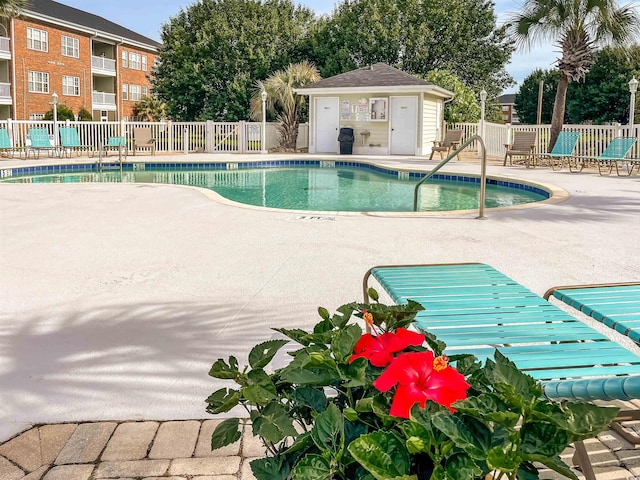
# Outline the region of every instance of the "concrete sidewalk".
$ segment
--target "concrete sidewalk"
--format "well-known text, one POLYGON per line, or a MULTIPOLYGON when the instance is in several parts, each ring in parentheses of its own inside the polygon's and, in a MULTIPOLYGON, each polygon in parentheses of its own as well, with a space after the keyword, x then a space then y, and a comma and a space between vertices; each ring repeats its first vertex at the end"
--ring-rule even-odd
MULTIPOLYGON (((47 466, 82 466, 93 479, 107 461, 103 456, 122 422, 148 427, 168 424, 194 421, 204 429, 206 396, 227 384, 206 375, 215 359, 236 355, 243 364, 251 346, 276 336, 270 327, 309 328, 317 322, 317 306, 333 309, 360 298, 363 272, 375 264, 486 262, 540 295, 553 285, 640 280, 640 177, 600 177, 594 169, 578 174, 544 168, 504 167, 494 160, 488 174, 555 185, 569 193, 567 201, 524 209, 486 212, 487 220, 475 220, 476 213, 429 217, 319 214, 241 208, 216 202, 195 188, 142 184, 0 184, 0 442, 0 479, 54 480, 71 478, 47 466), (101 432, 102 448, 96 447, 90 457, 70 457, 55 465, 67 441, 94 428, 101 432), (52 447, 39 443, 53 432, 59 439, 52 447), (30 445, 26 459, 15 454, 18 445, 30 445)), ((593 444, 611 471, 598 478, 621 479, 640 474, 635 449, 614 437, 593 444)), ((141 459, 121 461, 167 461, 165 471, 110 478, 189 478, 189 474, 171 467, 177 459, 211 458, 193 453, 166 454, 167 458, 148 458, 155 445, 147 430, 148 447, 141 459)), ((437 163, 420 158, 379 158, 375 163, 413 169, 430 169, 437 163)), ((448 165, 445 171, 479 173, 478 161, 468 159, 448 165)), ((206 475, 240 475, 248 471, 239 450, 227 463, 235 465, 233 473, 211 472, 206 475)), ((33 161, 1 160, 0 168, 37 163, 33 161)), ((211 160, 211 156, 189 155, 189 162, 211 160)), ((623 338, 606 331, 630 349, 637 348, 623 338)), ((184 161, 185 157, 157 157, 153 160, 184 161)), ((243 159, 235 155, 215 160, 243 159)))

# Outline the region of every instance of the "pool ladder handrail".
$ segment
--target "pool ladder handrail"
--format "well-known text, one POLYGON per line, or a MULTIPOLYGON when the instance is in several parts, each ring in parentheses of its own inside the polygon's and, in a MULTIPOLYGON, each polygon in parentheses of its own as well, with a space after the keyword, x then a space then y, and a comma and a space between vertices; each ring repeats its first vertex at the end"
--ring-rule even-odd
MULTIPOLYGON (((98 159, 96 163, 97 169, 100 174, 103 170, 102 164, 103 162, 104 146, 101 141, 99 144, 99 152, 98 159)), ((122 175, 122 170, 123 166, 122 161, 122 153, 124 148, 121 144, 118 149, 118 160, 120 168, 120 172, 122 175)))
POLYGON ((460 152, 474 141, 478 141, 482 147, 481 176, 480 192, 479 213, 477 219, 486 219, 484 212, 486 192, 486 148, 482 137, 478 135, 474 135, 460 145, 460 147, 451 153, 423 178, 418 182, 414 188, 413 212, 417 212, 417 207, 419 187, 426 182, 446 164, 460 152))

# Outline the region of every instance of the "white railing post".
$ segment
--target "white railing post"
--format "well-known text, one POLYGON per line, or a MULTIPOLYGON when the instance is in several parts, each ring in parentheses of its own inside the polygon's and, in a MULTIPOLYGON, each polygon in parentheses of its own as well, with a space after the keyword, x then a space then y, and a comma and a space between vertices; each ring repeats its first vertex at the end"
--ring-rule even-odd
POLYGON ((183 138, 184 154, 188 156, 189 150, 189 131, 187 126, 185 126, 183 130, 183 138))
POLYGON ((166 128, 168 133, 167 136, 167 149, 168 153, 172 153, 176 150, 174 141, 175 141, 174 135, 173 124, 171 120, 166 120, 166 128))
POLYGON ((238 121, 238 153, 245 153, 247 149, 245 135, 245 123, 244 121, 240 121, 239 123, 238 121))
POLYGON ((205 152, 209 153, 213 153, 214 143, 214 126, 213 121, 207 120, 206 124, 205 137, 205 152))

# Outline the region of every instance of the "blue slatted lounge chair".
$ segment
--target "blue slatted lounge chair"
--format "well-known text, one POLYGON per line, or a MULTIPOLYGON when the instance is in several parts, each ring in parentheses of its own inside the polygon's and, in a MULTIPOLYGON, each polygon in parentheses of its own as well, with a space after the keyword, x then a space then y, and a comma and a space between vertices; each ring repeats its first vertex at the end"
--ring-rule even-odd
POLYGON ((20 157, 22 156, 22 149, 13 145, 9 135, 8 130, 3 128, 4 129, 0 129, 0 153, 5 155, 9 158, 13 158, 16 151, 19 153, 20 157))
POLYGON ((72 127, 60 127, 59 132, 61 143, 61 151, 63 156, 71 157, 71 152, 75 152, 79 155, 86 152, 90 158, 94 155, 95 148, 91 145, 85 145, 81 144, 77 129, 72 127))
POLYGON ((45 128, 29 128, 29 134, 30 144, 27 145, 26 152, 27 159, 29 155, 32 152, 35 159, 37 153, 37 158, 39 158, 41 150, 47 150, 50 156, 53 152, 54 148, 50 141, 49 136, 48 130, 45 128))
POLYGON ((574 155, 574 151, 576 147, 580 132, 561 131, 551 152, 539 155, 541 159, 548 159, 550 167, 554 170, 559 170, 563 167, 565 160, 570 162, 574 155))
POLYGON ((636 142, 636 138, 631 138, 619 137, 613 139, 606 148, 601 155, 596 158, 600 175, 609 175, 614 167, 618 176, 630 176, 635 165, 640 169, 640 159, 630 159, 626 158, 633 146, 636 142), (625 170, 623 171, 624 175, 620 173, 619 163, 623 164, 625 170))
MULTIPOLYGON (((552 399, 608 400, 606 401, 640 399, 640 357, 488 265, 482 264, 452 264, 448 265, 414 265, 374 267, 366 273, 363 282, 365 302, 369 301, 367 290, 372 276, 396 303, 405 303, 409 298, 424 305, 425 310, 418 313, 415 323, 419 329, 432 333, 447 344, 447 354, 472 353, 483 361, 492 356, 495 349, 499 350, 522 370, 542 382, 545 394, 552 399)), ((582 470, 588 480, 596 480, 582 442, 575 445, 582 470)), ((617 420, 640 419, 640 411, 621 411, 617 420)), ((640 443, 633 435, 626 435, 627 440, 640 443)), ((623 429, 615 423, 611 426, 623 434, 623 429)))
POLYGON ((545 299, 553 297, 628 337, 634 341, 640 344, 640 282, 621 283, 561 286, 553 287, 544 294, 545 299))
POLYGON ((109 151, 123 152, 123 156, 126 158, 128 152, 126 140, 126 136, 118 136, 116 137, 109 137, 106 145, 104 146, 105 154, 108 154, 109 151))

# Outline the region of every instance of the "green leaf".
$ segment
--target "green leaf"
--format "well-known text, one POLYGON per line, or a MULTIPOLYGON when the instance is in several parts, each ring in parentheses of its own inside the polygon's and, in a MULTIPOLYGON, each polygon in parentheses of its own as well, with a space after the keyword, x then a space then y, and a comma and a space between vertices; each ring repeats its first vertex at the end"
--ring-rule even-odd
POLYGON ((293 425, 292 420, 288 415, 287 410, 281 405, 275 402, 271 402, 260 411, 251 410, 252 429, 254 435, 258 435, 270 442, 277 443, 289 436, 296 437, 298 434, 293 425))
POLYGON ((327 405, 327 398, 323 389, 308 387, 298 387, 293 390, 290 395, 291 400, 297 403, 308 407, 317 412, 321 412, 325 410, 327 405))
POLYGON ((239 419, 235 418, 229 418, 217 425, 212 435, 211 444, 211 450, 215 450, 235 442, 241 438, 241 433, 239 427, 239 419))
POLYGON ((354 422, 358 420, 358 412, 354 409, 350 407, 348 407, 343 410, 343 414, 345 418, 346 419, 352 422, 354 422))
POLYGON ((339 330, 331 344, 331 348, 337 360, 341 361, 347 358, 353 354, 355 345, 362 336, 362 330, 360 326, 356 324, 352 324, 341 330, 339 330))
POLYGON ((283 463, 279 457, 267 457, 253 460, 249 463, 253 474, 257 480, 285 480, 289 477, 290 469, 289 465, 283 463))
POLYGON ((242 397, 241 392, 236 390, 223 388, 218 390, 209 396, 206 401, 208 405, 206 409, 207 413, 217 414, 227 412, 237 405, 242 397))
POLYGON ((279 332, 298 343, 304 346, 308 346, 312 341, 313 336, 306 331, 299 329, 275 328, 272 330, 279 332))
POLYGON ((319 455, 315 454, 308 454, 293 468, 293 480, 326 480, 330 478, 332 473, 329 462, 319 455))
POLYGON ((432 422, 435 427, 451 439, 458 447, 462 449, 475 459, 480 460, 485 458, 491 445, 491 431, 485 424, 480 421, 470 417, 464 417, 457 415, 453 415, 448 412, 441 411, 436 413, 432 417, 432 422))
POLYGON ((555 425, 538 422, 535 423, 527 422, 522 427, 520 431, 522 452, 529 459, 536 460, 543 457, 552 457, 560 454, 570 442, 566 431, 561 429, 555 425))
POLYGON ((352 304, 346 304, 341 306, 337 309, 337 313, 335 313, 331 319, 331 323, 335 328, 342 329, 347 324, 353 313, 354 309, 352 304))
POLYGON ((212 366, 209 372, 209 375, 215 378, 226 379, 236 379, 239 374, 238 367, 237 359, 230 355, 228 364, 222 359, 218 359, 212 366))
POLYGON ((245 398, 257 405, 265 405, 270 401, 276 398, 277 393, 276 388, 271 379, 262 369, 251 370, 247 375, 247 386, 242 389, 242 393, 245 398))
POLYGON ((362 357, 357 359, 352 363, 337 365, 340 373, 340 377, 344 382, 344 387, 357 387, 366 386, 368 381, 367 376, 368 361, 362 357))
POLYGON ((381 431, 378 431, 363 435, 356 439, 348 446, 348 450, 354 458, 378 480, 395 478, 409 475, 409 454, 404 444, 396 436, 389 432, 381 431))
POLYGON ((255 369, 258 368, 262 368, 268 364, 280 348, 288 343, 288 340, 271 340, 259 344, 252 348, 248 358, 250 366, 255 369))
POLYGON ((368 295, 373 301, 377 302, 379 299, 379 295, 377 291, 373 288, 370 287, 367 291, 368 295))
MULTIPOLYGON (((578 480, 578 477, 576 475, 566 463, 562 461, 560 457, 553 457, 551 458, 545 458, 540 460, 540 463, 568 478, 570 478, 574 480, 578 480)), ((536 479, 539 477, 535 477, 536 479)))
POLYGON ((516 425, 520 418, 520 414, 509 410, 509 406, 496 395, 488 393, 484 393, 477 396, 464 399, 455 403, 455 409, 459 412, 471 416, 480 420, 492 421, 507 427, 512 427, 516 425))
POLYGON ((323 307, 319 307, 318 309, 318 313, 320 317, 324 320, 326 320, 330 319, 330 315, 327 309, 323 307))
POLYGON ((312 346, 298 352, 290 364, 280 370, 279 372, 281 380, 288 383, 302 385, 329 385, 339 377, 339 372, 334 360, 331 357, 330 351, 326 350, 320 350, 312 346))
POLYGON ((542 406, 535 411, 536 418, 542 418, 549 422, 552 422, 569 433, 569 442, 590 438, 596 435, 606 428, 616 416, 619 410, 617 407, 603 407, 588 403, 572 402, 563 402, 565 403, 547 405, 543 411, 542 406))
POLYGON ((543 390, 541 384, 530 376, 519 370, 514 363, 507 359, 501 352, 496 349, 494 355, 495 363, 488 361, 485 370, 488 377, 496 389, 504 393, 514 402, 515 406, 521 407, 523 403, 532 401, 542 396, 543 390), (514 397, 516 396, 521 397, 520 399, 514 397))
POLYGON ((515 472, 518 468, 522 460, 522 459, 517 451, 503 449, 502 447, 496 446, 489 451, 487 455, 486 462, 490 469, 506 472, 515 472))
POLYGON ((478 478, 489 472, 485 472, 470 456, 463 454, 455 454, 448 458, 446 462, 446 475, 448 480, 466 480, 478 478))
POLYGON ((344 417, 338 408, 333 404, 329 404, 328 408, 316 418, 311 434, 312 438, 319 449, 332 452, 334 456, 341 452, 344 447, 344 417))

